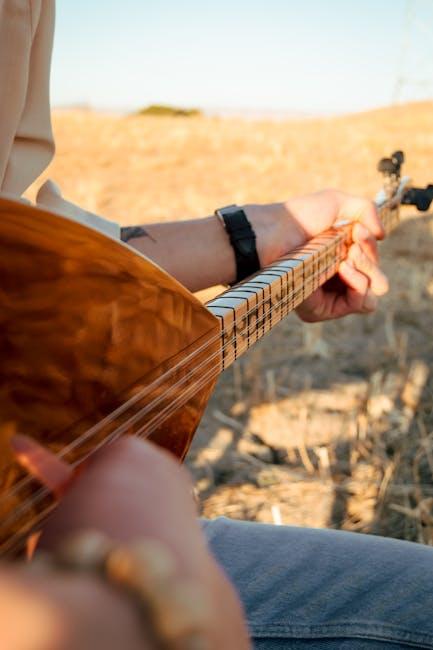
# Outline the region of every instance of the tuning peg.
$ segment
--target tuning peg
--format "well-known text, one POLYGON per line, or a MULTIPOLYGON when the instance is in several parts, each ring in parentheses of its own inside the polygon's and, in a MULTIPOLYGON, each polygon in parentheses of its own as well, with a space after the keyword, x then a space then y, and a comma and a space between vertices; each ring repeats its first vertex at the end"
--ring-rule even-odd
POLYGON ((391 157, 392 161, 400 167, 404 163, 405 159, 404 151, 398 150, 393 153, 391 157))
POLYGON ((415 206, 418 210, 424 212, 428 210, 433 200, 433 185, 431 184, 424 188, 420 188, 412 187, 407 190, 404 195, 402 199, 402 203, 406 205, 411 205, 415 206))
POLYGON ((379 172, 388 175, 395 173, 396 167, 396 165, 392 158, 382 158, 379 162, 377 167, 379 172))
POLYGON ((388 158, 383 158, 379 161, 378 166, 378 171, 387 176, 395 176, 400 177, 401 167, 404 162, 405 158, 403 151, 397 150, 388 158))

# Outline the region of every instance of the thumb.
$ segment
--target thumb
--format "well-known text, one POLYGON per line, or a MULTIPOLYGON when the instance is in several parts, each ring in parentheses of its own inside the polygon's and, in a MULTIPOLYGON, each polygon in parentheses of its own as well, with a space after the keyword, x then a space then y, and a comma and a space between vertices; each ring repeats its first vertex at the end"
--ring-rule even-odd
POLYGON ((30 475, 38 480, 54 494, 58 498, 62 496, 74 476, 74 470, 63 460, 59 458, 52 452, 28 436, 21 434, 15 434, 11 439, 10 443, 16 460, 30 475))

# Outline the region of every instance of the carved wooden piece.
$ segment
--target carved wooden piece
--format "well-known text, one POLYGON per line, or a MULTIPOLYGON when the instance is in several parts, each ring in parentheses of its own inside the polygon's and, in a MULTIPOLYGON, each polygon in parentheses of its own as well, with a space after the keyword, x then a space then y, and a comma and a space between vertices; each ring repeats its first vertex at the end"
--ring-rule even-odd
MULTIPOLYGON (((16 202, 0 198, 0 554, 12 548, 55 505, 52 495, 17 463, 10 443, 15 433, 28 435, 76 467, 106 441, 123 434, 146 435, 183 459, 219 372, 230 364, 336 272, 350 241, 351 226, 329 231, 211 301, 205 308, 181 285, 133 249, 71 220, 16 202)), ((386 207, 381 214, 389 231, 398 221, 398 209, 386 207)))
POLYGON ((14 433, 27 434, 75 466, 111 437, 127 433, 149 436, 181 457, 185 454, 219 372, 218 320, 188 291, 159 268, 127 246, 75 222, 23 204, 0 199, 0 551, 13 542, 14 534, 32 525, 52 505, 52 496, 16 464, 10 441, 14 433), (176 405, 182 406, 161 427, 162 417, 172 412, 176 405))

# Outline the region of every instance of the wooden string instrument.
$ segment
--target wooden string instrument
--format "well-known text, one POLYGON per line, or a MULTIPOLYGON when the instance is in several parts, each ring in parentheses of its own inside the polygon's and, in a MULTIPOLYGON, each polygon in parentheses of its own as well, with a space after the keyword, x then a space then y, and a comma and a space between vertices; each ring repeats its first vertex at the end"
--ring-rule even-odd
MULTIPOLYGON (((30 468, 17 461, 13 446, 14 435, 25 434, 76 468, 101 446, 123 434, 145 436, 184 458, 218 375, 336 272, 351 240, 351 224, 340 224, 203 305, 180 284, 137 251, 94 230, 73 221, 22 203, 0 198, 0 554, 15 551, 55 505, 55 497, 33 476, 30 468)), ((398 224, 400 203, 422 203, 424 190, 409 189, 407 179, 400 179, 401 155, 381 162, 386 178, 385 196, 377 203, 387 232, 398 224)))

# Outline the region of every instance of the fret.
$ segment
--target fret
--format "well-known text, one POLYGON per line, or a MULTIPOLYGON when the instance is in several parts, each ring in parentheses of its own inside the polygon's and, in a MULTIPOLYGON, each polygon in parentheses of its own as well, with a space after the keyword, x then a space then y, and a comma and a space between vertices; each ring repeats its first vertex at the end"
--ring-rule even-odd
POLYGON ((265 271, 280 272, 284 273, 281 280, 282 290, 283 293, 281 306, 282 318, 292 311, 291 299, 293 299, 296 282, 296 277, 298 276, 301 269, 301 264, 296 260, 289 260, 283 259, 278 262, 278 266, 275 264, 265 267, 265 271))
POLYGON ((315 278, 314 291, 316 291, 320 286, 321 270, 323 265, 324 253, 326 248, 324 244, 322 242, 320 250, 317 255, 316 260, 315 278))
MULTIPOLYGON (((259 292, 258 303, 255 315, 256 321, 259 328, 260 338, 266 334, 271 328, 271 314, 272 288, 271 290, 272 281, 261 272, 253 277, 253 279, 247 284, 250 288, 255 289, 259 292), (270 313, 270 317, 266 316, 270 313)), ((250 326, 254 327, 254 322, 252 322, 250 326)))
POLYGON ((253 321, 255 324, 255 318, 254 314, 258 304, 259 296, 256 290, 242 286, 240 287, 235 287, 229 291, 230 293, 240 297, 244 296, 247 302, 247 346, 249 347, 255 343, 260 337, 256 327, 252 325, 253 321))
POLYGON ((206 305, 210 312, 219 319, 221 324, 221 352, 220 365, 223 372, 230 364, 228 361, 228 352, 227 337, 233 346, 235 341, 231 341, 234 331, 234 314, 233 310, 213 304, 216 301, 212 301, 206 305))
POLYGON ((272 282, 271 286, 275 286, 276 290, 273 293, 273 298, 275 302, 275 306, 270 310, 274 310, 271 313, 271 328, 273 325, 273 319, 277 318, 276 310, 278 304, 281 311, 284 306, 284 297, 287 292, 287 271, 282 269, 268 269, 268 268, 263 271, 262 275, 269 277, 270 282, 272 282))
MULTIPOLYGON (((314 238, 261 270, 243 282, 228 289, 219 296, 207 303, 207 308, 220 320, 221 338, 221 364, 223 370, 241 355, 336 273, 341 262, 346 257, 348 246, 351 242, 351 232, 352 224, 342 224, 314 238)), ((392 208, 386 206, 379 211, 387 233, 397 225, 399 217, 398 207, 392 208)))
POLYGON ((248 301, 242 298, 237 296, 232 292, 230 296, 226 295, 224 299, 225 306, 233 310, 233 332, 230 336, 226 337, 226 345, 227 347, 226 356, 235 360, 248 349, 248 330, 249 326, 248 315, 248 301))

